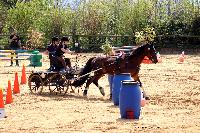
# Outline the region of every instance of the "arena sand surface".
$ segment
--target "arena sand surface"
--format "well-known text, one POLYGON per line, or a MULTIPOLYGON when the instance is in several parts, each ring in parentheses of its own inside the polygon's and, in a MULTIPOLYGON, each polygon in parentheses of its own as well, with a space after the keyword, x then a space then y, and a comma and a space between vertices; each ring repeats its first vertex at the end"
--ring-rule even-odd
MULTIPOLYGON (((94 133, 100 133, 104 132, 115 133, 151 132, 160 133, 171 133, 176 132, 195 133, 200 132, 200 77, 199 79, 200 71, 200 55, 186 55, 185 63, 181 64, 178 63, 178 55, 162 55, 161 53, 163 63, 154 64, 141 64, 140 77, 144 87, 145 91, 149 94, 151 99, 147 105, 141 109, 140 120, 128 120, 120 119, 119 107, 114 106, 112 102, 108 100, 109 92, 109 88, 107 78, 106 76, 100 80, 100 84, 105 88, 106 94, 104 98, 100 93, 96 86, 91 85, 88 93, 88 97, 86 98, 82 96, 82 91, 75 90, 77 93, 69 93, 65 96, 59 95, 49 95, 48 91, 47 91, 41 95, 32 95, 29 90, 28 85, 21 85, 20 87, 21 93, 17 95, 13 95, 14 101, 11 105, 5 105, 5 109, 7 118, 0 119, 0 133, 27 133, 35 132, 33 133, 48 132, 53 133, 58 132, 83 133, 81 132, 94 133)), ((8 79, 10 79, 13 86, 14 76, 13 72, 18 71, 20 81, 21 71, 22 67, 9 67, 9 61, 0 62, 0 85, 5 89, 7 86, 8 79)), ((43 58, 43 67, 34 68, 30 67, 26 67, 26 71, 29 72, 33 70, 44 70, 48 68, 47 56, 43 58)), ((82 66, 91 56, 99 56, 99 54, 83 54, 86 56, 78 57, 79 61, 77 62, 82 66)), ((24 62, 28 66, 28 61, 22 61, 21 66, 24 62)))

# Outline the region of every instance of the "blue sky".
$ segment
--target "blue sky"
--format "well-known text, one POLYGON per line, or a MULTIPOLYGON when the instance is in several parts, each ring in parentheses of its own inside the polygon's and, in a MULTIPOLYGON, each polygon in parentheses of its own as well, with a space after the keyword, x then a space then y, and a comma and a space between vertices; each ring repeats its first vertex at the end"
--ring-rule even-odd
POLYGON ((62 5, 65 6, 69 5, 74 9, 76 9, 78 4, 79 4, 81 0, 62 0, 62 5))

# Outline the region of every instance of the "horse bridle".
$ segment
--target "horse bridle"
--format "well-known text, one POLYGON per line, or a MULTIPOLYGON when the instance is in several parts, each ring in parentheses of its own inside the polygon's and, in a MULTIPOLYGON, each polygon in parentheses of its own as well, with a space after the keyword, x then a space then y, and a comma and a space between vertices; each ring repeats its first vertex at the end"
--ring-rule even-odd
MULTIPOLYGON (((152 62, 154 62, 153 56, 150 54, 150 56, 148 57, 152 62), (150 58, 149 57, 150 57, 150 58)), ((151 45, 148 47, 148 51, 150 51, 151 50, 151 45)), ((156 51, 155 48, 153 45, 152 48, 154 51, 156 51)), ((155 54, 157 53, 155 52, 155 54)))

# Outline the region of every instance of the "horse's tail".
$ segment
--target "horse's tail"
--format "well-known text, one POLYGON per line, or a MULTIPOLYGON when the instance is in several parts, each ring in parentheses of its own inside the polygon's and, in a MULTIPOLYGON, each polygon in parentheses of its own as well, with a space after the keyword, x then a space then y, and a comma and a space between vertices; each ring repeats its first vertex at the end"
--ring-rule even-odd
POLYGON ((83 76, 83 77, 77 79, 71 84, 72 86, 79 87, 83 85, 89 76, 89 74, 87 74, 88 73, 91 72, 92 69, 92 67, 91 67, 91 62, 92 62, 92 60, 96 57, 93 57, 89 59, 84 67, 81 71, 80 73, 79 76, 83 76), (86 73, 87 75, 85 75, 86 73), (83 76, 84 74, 85 76, 83 76))

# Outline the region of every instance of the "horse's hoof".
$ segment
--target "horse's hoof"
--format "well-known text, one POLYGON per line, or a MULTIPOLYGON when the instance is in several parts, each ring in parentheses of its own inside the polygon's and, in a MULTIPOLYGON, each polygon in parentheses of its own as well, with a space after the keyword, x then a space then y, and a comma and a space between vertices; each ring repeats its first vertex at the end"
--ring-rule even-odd
POLYGON ((145 100, 149 100, 151 99, 147 96, 146 95, 145 100))
POLYGON ((111 102, 112 98, 112 94, 111 93, 109 99, 111 102))
POLYGON ((103 96, 105 96, 105 93, 103 88, 99 88, 100 91, 103 96))
POLYGON ((87 96, 87 90, 84 90, 83 95, 83 96, 87 96))

